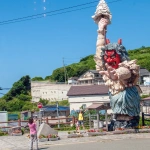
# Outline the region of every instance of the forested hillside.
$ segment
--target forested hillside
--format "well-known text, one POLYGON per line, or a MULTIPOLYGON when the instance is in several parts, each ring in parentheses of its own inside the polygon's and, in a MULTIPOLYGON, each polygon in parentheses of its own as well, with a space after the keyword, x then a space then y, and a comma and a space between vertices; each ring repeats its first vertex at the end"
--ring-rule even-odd
POLYGON ((132 50, 128 50, 128 53, 130 57, 130 59, 137 59, 137 64, 138 64, 143 68, 145 68, 150 71, 150 47, 146 47, 142 46, 141 48, 132 50))
MULTIPOLYGON (((86 57, 81 59, 79 63, 75 63, 67 66, 65 68, 66 68, 67 78, 72 77, 78 77, 82 75, 82 74, 88 70, 92 69, 95 70, 95 63, 93 59, 93 56, 95 55, 90 55, 86 57)), ((128 52, 130 59, 137 59, 137 64, 138 64, 143 68, 145 68, 149 70, 150 72, 150 47, 146 47, 142 46, 141 48, 132 50, 128 50, 128 52)), ((47 80, 60 82, 64 82, 65 80, 64 72, 64 67, 60 67, 62 68, 57 68, 57 69, 53 71, 52 75, 48 76, 44 79, 41 77, 36 77, 32 79, 32 81, 39 80, 37 81, 47 80)))
POLYGON ((32 103, 31 104, 31 100, 32 98, 30 93, 31 93, 30 77, 27 75, 22 77, 21 78, 21 79, 14 83, 12 87, 8 93, 6 94, 1 98, 0 99, 0 111, 2 110, 6 110, 10 112, 14 111, 29 110, 37 110, 37 105, 32 103))

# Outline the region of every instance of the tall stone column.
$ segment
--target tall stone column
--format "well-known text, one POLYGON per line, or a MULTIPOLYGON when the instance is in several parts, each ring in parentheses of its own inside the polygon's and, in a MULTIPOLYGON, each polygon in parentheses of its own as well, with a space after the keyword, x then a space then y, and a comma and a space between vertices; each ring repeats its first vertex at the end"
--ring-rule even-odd
POLYGON ((112 16, 110 12, 109 8, 106 3, 105 0, 100 0, 99 4, 97 6, 95 13, 92 17, 95 22, 98 26, 98 30, 97 31, 98 33, 96 47, 96 53, 94 59, 96 63, 96 70, 101 71, 99 70, 104 70, 104 68, 101 55, 102 51, 101 48, 105 45, 106 41, 106 35, 107 29, 107 25, 111 23, 111 20, 112 16))

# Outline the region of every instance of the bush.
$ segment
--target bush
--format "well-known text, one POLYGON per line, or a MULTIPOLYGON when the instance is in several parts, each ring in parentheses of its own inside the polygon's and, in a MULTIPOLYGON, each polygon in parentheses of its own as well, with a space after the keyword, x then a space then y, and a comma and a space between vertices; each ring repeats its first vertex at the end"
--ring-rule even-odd
POLYGON ((9 134, 6 132, 4 132, 0 130, 0 136, 5 136, 9 134))

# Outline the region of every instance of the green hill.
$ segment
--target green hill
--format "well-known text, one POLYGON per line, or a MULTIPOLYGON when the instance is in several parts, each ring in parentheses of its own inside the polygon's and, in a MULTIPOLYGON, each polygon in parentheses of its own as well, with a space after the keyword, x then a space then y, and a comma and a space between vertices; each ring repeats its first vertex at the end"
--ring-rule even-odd
POLYGON ((146 47, 142 46, 141 48, 132 50, 128 50, 128 53, 130 57, 130 59, 137 59, 137 64, 138 64, 143 68, 145 68, 150 71, 150 47, 146 47))
MULTIPOLYGON (((67 80, 70 77, 78 77, 82 75, 82 74, 88 70, 92 69, 95 70, 95 63, 93 59, 93 56, 95 55, 90 55, 86 57, 81 59, 79 63, 76 63, 66 66, 67 80)), ((138 64, 143 68, 145 68, 150 71, 150 47, 146 47, 142 46, 141 48, 132 50, 128 50, 128 52, 130 59, 137 59, 137 64, 138 64)), ((58 69, 54 70, 51 76, 48 76, 44 79, 42 77, 42 80, 47 80, 48 79, 52 81, 63 82, 65 81, 64 72, 64 67, 60 67, 62 68, 56 68, 58 69)), ((33 81, 39 79, 41 79, 41 77, 36 77, 32 79, 33 81)))

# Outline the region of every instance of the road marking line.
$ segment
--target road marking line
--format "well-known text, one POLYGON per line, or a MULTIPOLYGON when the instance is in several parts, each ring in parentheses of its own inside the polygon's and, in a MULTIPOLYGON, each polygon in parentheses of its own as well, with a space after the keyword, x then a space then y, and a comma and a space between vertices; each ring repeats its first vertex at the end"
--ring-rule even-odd
POLYGON ((96 143, 98 141, 88 141, 84 142, 79 142, 69 143, 57 144, 49 145, 51 144, 45 144, 43 145, 50 146, 58 146, 61 145, 59 146, 67 145, 71 145, 75 144, 79 143, 77 144, 90 143, 96 143))

